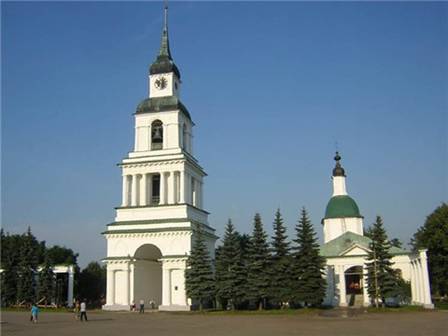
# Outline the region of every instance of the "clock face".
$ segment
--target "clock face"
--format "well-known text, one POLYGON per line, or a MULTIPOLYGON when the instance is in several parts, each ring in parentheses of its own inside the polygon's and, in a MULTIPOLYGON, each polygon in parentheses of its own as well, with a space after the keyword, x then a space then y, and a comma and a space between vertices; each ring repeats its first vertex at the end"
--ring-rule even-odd
POLYGON ((166 78, 164 77, 160 77, 156 79, 154 83, 156 88, 160 90, 166 88, 168 83, 166 78))

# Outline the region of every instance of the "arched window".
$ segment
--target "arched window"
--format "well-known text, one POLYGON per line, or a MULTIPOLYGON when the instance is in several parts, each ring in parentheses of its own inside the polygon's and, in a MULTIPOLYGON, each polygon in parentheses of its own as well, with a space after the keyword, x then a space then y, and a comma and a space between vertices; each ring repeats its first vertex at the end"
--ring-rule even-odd
POLYGON ((182 135, 182 144, 183 146, 182 145, 183 150, 187 150, 187 131, 186 124, 183 124, 182 135))
POLYGON ((151 125, 151 149, 154 150, 159 150, 163 148, 163 123, 159 120, 155 120, 151 125))

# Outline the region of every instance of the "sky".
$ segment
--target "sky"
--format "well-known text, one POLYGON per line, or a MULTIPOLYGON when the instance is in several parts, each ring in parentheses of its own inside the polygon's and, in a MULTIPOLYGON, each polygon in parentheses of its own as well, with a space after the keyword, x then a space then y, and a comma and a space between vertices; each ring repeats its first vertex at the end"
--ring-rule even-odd
MULTIPOLYGON (((271 235, 274 212, 280 208, 291 237, 302 206, 308 210, 318 236, 322 242, 321 220, 332 191, 331 174, 335 149, 339 149, 347 176, 347 189, 359 206, 366 228, 381 214, 390 238, 397 237, 406 244, 432 211, 448 198, 448 4, 401 2, 171 2, 169 13, 169 30, 172 55, 182 74, 182 98, 195 123, 194 153, 206 172, 204 201, 210 223, 220 237, 229 217, 240 232, 250 233, 255 212, 261 214, 266 231, 271 235)), ((121 203, 121 172, 116 165, 133 148, 135 107, 147 96, 148 67, 155 58, 161 41, 162 2, 1 2, 1 108, 2 112, 1 211, 2 228, 12 233, 22 233, 29 225, 38 239, 71 248, 78 253, 80 266, 107 256, 105 240, 101 234, 114 219, 114 207, 121 203)))

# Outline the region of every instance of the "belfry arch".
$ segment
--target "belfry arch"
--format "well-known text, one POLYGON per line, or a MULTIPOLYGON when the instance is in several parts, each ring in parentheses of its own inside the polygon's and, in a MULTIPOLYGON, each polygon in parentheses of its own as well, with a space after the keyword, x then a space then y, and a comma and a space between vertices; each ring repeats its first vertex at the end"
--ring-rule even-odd
POLYGON ((134 254, 133 263, 134 270, 133 275, 133 284, 131 284, 131 291, 133 290, 131 297, 136 304, 142 299, 143 299, 147 305, 152 300, 155 304, 155 308, 162 304, 162 266, 160 260, 162 254, 159 248, 152 244, 144 244, 139 247, 134 254))

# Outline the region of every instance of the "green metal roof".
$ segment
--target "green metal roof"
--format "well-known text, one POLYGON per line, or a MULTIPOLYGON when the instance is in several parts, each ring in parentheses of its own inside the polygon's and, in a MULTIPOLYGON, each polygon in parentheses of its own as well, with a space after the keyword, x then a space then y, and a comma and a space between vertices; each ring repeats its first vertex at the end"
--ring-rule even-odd
POLYGON ((187 109, 180 101, 178 97, 174 96, 165 96, 167 97, 146 98, 138 105, 136 110, 136 114, 147 113, 153 113, 167 111, 177 110, 181 110, 185 114, 187 118, 191 120, 191 117, 187 109))
POLYGON ((335 218, 356 217, 362 217, 360 213, 359 209, 356 203, 350 196, 346 195, 340 195, 338 196, 333 196, 328 203, 326 208, 325 215, 324 219, 331 218, 335 218))
MULTIPOLYGON (((348 231, 342 235, 332 240, 321 246, 320 251, 320 255, 326 257, 335 257, 340 256, 343 252, 348 250, 351 246, 357 245, 365 249, 369 250, 369 246, 371 239, 365 236, 364 236, 348 231)), ((409 254, 406 250, 395 247, 391 247, 389 251, 392 255, 396 255, 409 254)))

